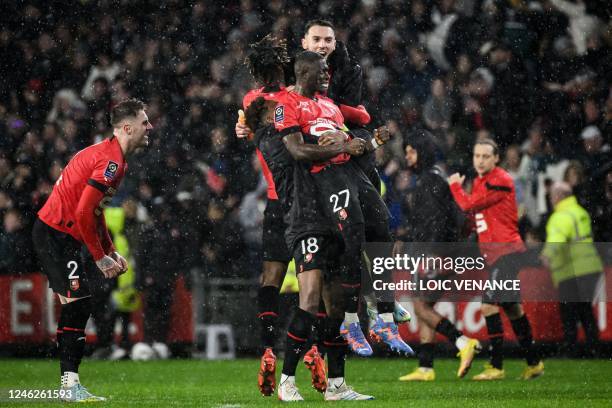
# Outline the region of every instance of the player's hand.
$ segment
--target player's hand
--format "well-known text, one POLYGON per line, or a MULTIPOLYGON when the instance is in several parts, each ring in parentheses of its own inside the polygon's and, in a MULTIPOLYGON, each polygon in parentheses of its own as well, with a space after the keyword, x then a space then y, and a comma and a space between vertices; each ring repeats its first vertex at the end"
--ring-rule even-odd
POLYGON ((348 138, 346 133, 341 131, 331 131, 325 133, 321 136, 320 136, 318 140, 318 144, 322 146, 327 146, 333 144, 337 144, 344 143, 348 138))
POLYGON ((367 142, 363 139, 359 138, 355 138, 353 139, 347 143, 345 143, 344 148, 345 146, 344 152, 349 154, 352 156, 358 156, 362 155, 365 149, 366 143, 367 142))
POLYGON ((116 251, 111 254, 112 258, 120 265, 122 269, 120 273, 121 274, 125 273, 128 269, 129 266, 127 260, 117 252, 116 251))
POLYGON ((237 138, 246 138, 250 135, 251 131, 247 125, 237 122, 235 126, 235 130, 237 138))
POLYGON ((373 135, 373 136, 378 144, 379 145, 383 145, 389 141, 391 137, 391 134, 388 127, 386 126, 382 126, 374 130, 373 135))
POLYGON ((110 256, 106 255, 97 261, 96 262, 97 267, 102 271, 103 275, 107 278, 111 278, 115 277, 119 275, 121 271, 121 265, 114 260, 110 256))
POLYGON ((450 176, 449 176, 447 180, 449 184, 450 185, 456 183, 460 183, 458 184, 462 185, 465 179, 465 175, 463 175, 463 176, 458 173, 455 173, 450 176))

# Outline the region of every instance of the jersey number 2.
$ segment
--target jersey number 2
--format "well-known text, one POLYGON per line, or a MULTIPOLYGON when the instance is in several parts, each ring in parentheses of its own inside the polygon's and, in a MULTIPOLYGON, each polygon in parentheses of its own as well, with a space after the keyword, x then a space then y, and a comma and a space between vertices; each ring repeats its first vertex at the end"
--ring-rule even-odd
POLYGON ((69 261, 67 264, 67 268, 71 270, 71 271, 68 277, 70 279, 78 279, 79 277, 80 276, 75 274, 78 268, 78 265, 76 261, 69 261))

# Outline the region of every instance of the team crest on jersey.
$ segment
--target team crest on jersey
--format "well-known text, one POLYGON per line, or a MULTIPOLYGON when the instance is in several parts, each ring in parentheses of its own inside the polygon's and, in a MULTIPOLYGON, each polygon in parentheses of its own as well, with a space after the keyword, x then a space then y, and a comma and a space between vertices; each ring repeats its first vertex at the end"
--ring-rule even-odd
POLYGON ((311 262, 313 258, 313 254, 312 253, 308 253, 306 254, 304 259, 305 263, 307 263, 311 262))
POLYGON ((71 279, 70 282, 70 287, 72 291, 74 291, 78 290, 80 286, 79 279, 71 279))
POLYGON ((284 106, 279 106, 275 108, 274 117, 274 121, 277 122, 283 122, 284 120, 284 106))
POLYGON ((118 170, 118 164, 112 161, 109 161, 106 168, 104 172, 104 177, 106 177, 112 179, 114 178, 118 170))
POLYGON ((340 220, 346 220, 348 218, 348 214, 346 210, 346 209, 342 208, 338 213, 338 217, 339 215, 340 220))

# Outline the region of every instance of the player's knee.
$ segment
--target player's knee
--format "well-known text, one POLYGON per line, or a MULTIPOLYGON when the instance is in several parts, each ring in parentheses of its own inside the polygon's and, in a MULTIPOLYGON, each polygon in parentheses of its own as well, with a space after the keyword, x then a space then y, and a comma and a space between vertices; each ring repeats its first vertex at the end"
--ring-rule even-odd
POLYGON ((481 305, 481 311, 484 316, 490 316, 499 313, 499 306, 493 304, 483 303, 481 305))
POLYGON ((524 312, 521 304, 517 302, 509 302, 507 303, 503 303, 502 306, 507 316, 510 320, 515 320, 520 318, 523 316, 524 312))
POLYGON ((280 287, 285 276, 287 267, 286 264, 279 262, 272 262, 264 261, 263 266, 263 271, 261 277, 261 286, 271 286, 280 287))
POLYGON ((312 314, 317 314, 321 297, 321 293, 319 285, 305 285, 300 287, 299 296, 299 307, 304 310, 312 314))
POLYGON ((425 313, 429 307, 428 304, 420 300, 414 300, 413 303, 415 313, 418 317, 422 318, 425 313))
POLYGON ((58 326, 63 327, 72 327, 80 329, 84 329, 91 314, 92 310, 91 301, 91 297, 86 297, 62 305, 61 310, 60 321, 58 322, 58 326))

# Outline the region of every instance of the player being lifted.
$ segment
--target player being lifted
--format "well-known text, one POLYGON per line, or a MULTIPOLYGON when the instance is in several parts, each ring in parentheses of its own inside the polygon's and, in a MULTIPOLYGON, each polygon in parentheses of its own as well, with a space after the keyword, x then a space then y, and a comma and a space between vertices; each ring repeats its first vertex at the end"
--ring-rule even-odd
MULTIPOLYGON (((483 139, 476 142, 473 153, 473 165, 478 175, 474 181, 471 195, 466 193, 461 187, 465 177, 456 173, 447 178, 452 194, 456 202, 464 211, 471 212, 474 216, 480 248, 490 268, 490 280, 516 279, 521 266, 521 254, 526 250, 518 230, 518 213, 516 203, 514 184, 511 176, 497 165, 499 158, 498 145, 492 139, 483 139)), ((473 380, 495 380, 504 378, 502 346, 504 333, 500 313, 500 307, 504 309, 526 358, 527 366, 521 375, 521 379, 533 379, 544 373, 544 364, 533 346, 533 338, 530 324, 521 305, 520 292, 505 293, 498 291, 488 291, 483 294, 481 310, 486 322, 489 340, 490 361, 483 372, 475 376, 473 380)))
MULTIPOLYGON (((286 225, 282 215, 288 213, 291 206, 286 198, 293 190, 293 160, 287 152, 280 137, 273 129, 272 136, 262 130, 255 133, 254 142, 258 149, 257 154, 266 172, 266 179, 273 188, 264 217, 269 220, 264 222, 264 247, 274 246, 266 252, 279 254, 279 248, 286 250, 284 238, 286 225)), ((253 75, 263 87, 249 92, 244 99, 245 108, 250 105, 255 97, 259 104, 251 108, 247 123, 258 123, 260 111, 264 108, 263 101, 278 97, 283 94, 282 84, 282 70, 286 57, 285 45, 268 36, 257 43, 251 45, 251 50, 247 59, 247 63, 253 75)), ((278 268, 269 268, 275 264, 264 264, 263 279, 275 285, 264 285, 260 290, 260 320, 263 324, 262 331, 262 342, 265 349, 259 373, 258 384, 263 395, 271 395, 275 386, 275 357, 272 349, 275 341, 274 328, 278 311, 278 289, 284 276, 286 263, 278 268)), ((304 361, 311 372, 313 386, 320 391, 325 391, 325 366, 315 345, 305 354, 304 361)), ((305 224, 292 230, 302 234, 314 231, 305 224)), ((308 225, 326 225, 325 230, 319 232, 324 235, 329 232, 328 222, 312 222, 308 225)), ((331 150, 329 157, 337 154, 336 146, 316 148, 319 150, 331 150)), ((300 295, 307 295, 308 289, 302 281, 300 295)), ((302 311, 306 310, 313 311, 301 301, 302 311)), ((322 216, 315 213, 313 219, 319 220, 322 216)), ((293 377, 295 371, 295 364, 292 370, 288 370, 293 377)), ((303 343, 293 349, 303 349, 303 343)), ((330 363, 336 358, 330 353, 330 363)), ((306 186, 300 184, 299 188, 303 190, 306 186)), ((294 342, 295 338, 289 338, 288 342, 294 342)), ((289 391, 283 395, 293 395, 289 391)), ((285 368, 292 366, 286 364, 285 368)))
MULTIPOLYGON (((285 235, 287 246, 293 250, 299 287, 299 303, 294 312, 287 331, 285 357, 278 390, 278 398, 283 401, 303 401, 295 382, 295 371, 301 354, 307 346, 309 339, 317 335, 314 325, 321 298, 325 300, 327 316, 324 320, 324 332, 321 340, 327 354, 330 380, 326 380, 324 364, 321 371, 313 372, 313 387, 324 394, 325 400, 365 400, 373 397, 355 392, 344 380, 345 357, 347 344, 342 337, 339 329, 343 319, 342 295, 338 283, 332 279, 340 249, 328 219, 320 209, 308 167, 296 162, 283 144, 283 140, 272 124, 277 113, 275 101, 258 98, 247 108, 246 117, 250 128, 256 129, 254 140, 269 164, 277 186, 280 205, 287 214, 289 221, 285 235), (286 175, 281 180, 276 176, 282 174, 286 175)), ((341 152, 356 155, 363 153, 364 140, 354 140, 348 143, 339 140, 326 146, 300 145, 293 153, 325 161, 341 152)))
MULTIPOLYGON (((304 50, 315 52, 323 57, 329 65, 330 81, 328 89, 324 92, 339 108, 344 118, 345 124, 354 136, 361 138, 370 143, 373 135, 364 128, 370 121, 370 116, 364 107, 360 104, 362 99, 362 70, 359 64, 351 60, 345 45, 341 41, 336 41, 334 25, 326 20, 311 20, 306 24, 304 37, 301 43, 304 50)), ((380 329, 380 325, 376 325, 378 310, 378 302, 372 291, 371 279, 369 275, 365 275, 366 286, 360 292, 366 301, 368 313, 374 330, 373 338, 381 338, 380 333, 375 332, 380 329)), ((375 165, 374 154, 365 154, 351 158, 365 174, 377 190, 381 187, 381 181, 375 165)), ((350 341, 351 347, 356 354, 363 356, 371 355, 372 351, 365 339, 360 339, 356 341, 350 341), (358 347, 361 343, 365 347, 358 347)), ((394 320, 399 323, 409 321, 411 316, 398 302, 394 302, 394 320)), ((366 238, 370 241, 380 241, 377 226, 369 224, 366 219, 366 238)), ((361 330, 354 321, 357 316, 351 315, 350 319, 353 323, 347 325, 345 332, 350 337, 352 332, 358 335, 357 329, 361 330)))
MULTIPOLYGON (((317 53, 334 63, 331 68, 334 72, 330 84, 329 92, 339 100, 341 111, 351 123, 357 126, 363 126, 369 122, 369 116, 363 107, 358 104, 361 99, 361 69, 359 65, 350 61, 347 51, 343 44, 336 42, 332 23, 322 20, 314 20, 307 23, 302 44, 303 48, 317 53)), ((274 310, 274 305, 278 304, 278 291, 286 270, 279 263, 275 266, 270 264, 264 264, 262 283, 259 296, 259 313, 263 328, 264 336, 264 345, 273 344, 275 336, 275 326, 278 312, 274 310)), ((371 355, 372 351, 363 334, 358 333, 362 329, 354 322, 349 324, 346 333, 349 337, 352 350, 358 354, 364 356, 371 355), (354 333, 359 337, 353 342, 350 333, 354 333)), ((362 155, 357 162, 376 187, 381 183, 373 161, 373 155, 362 155)), ((276 85, 282 83, 280 74, 274 71, 264 70, 274 79, 260 77, 257 81, 261 84, 272 83, 271 89, 283 89, 276 85)), ((410 320, 410 314, 398 303, 394 301, 394 317, 397 322, 404 322, 410 320)), ((372 295, 365 294, 369 314, 375 318, 377 313, 376 298, 372 295)), ((236 125, 236 133, 238 137, 247 137, 250 132, 249 128, 239 121, 236 125)), ((244 102, 250 102, 266 87, 250 91, 245 98, 244 102)), ((366 224, 366 232, 370 240, 376 240, 376 227, 370 228, 366 224)), ((371 134, 360 128, 359 136, 367 141, 371 141, 371 134)), ((273 234, 279 232, 265 226, 265 231, 273 234)), ((356 321, 356 314, 351 314, 351 321, 356 321)), ((266 237, 264 237, 264 246, 266 246, 266 237)), ((266 366, 262 359, 262 368, 266 366)), ((268 183, 270 187, 270 180, 267 176, 268 183)), ((272 361, 271 355, 267 360, 272 361)), ((276 241, 270 239, 271 244, 276 241)))
POLYGON ((114 278, 129 269, 126 260, 116 252, 105 223, 103 209, 111 200, 127 170, 125 158, 138 148, 148 144, 148 133, 152 128, 145 111, 145 106, 141 101, 130 99, 119 103, 112 109, 111 116, 113 134, 110 138, 82 150, 72 158, 57 181, 50 196, 38 214, 33 230, 33 240, 43 273, 48 277, 50 287, 59 297, 61 304, 57 333, 57 339, 60 362, 61 384, 65 400, 72 402, 92 402, 105 400, 105 398, 92 395, 80 382, 78 371, 85 345, 85 327, 91 313, 90 288, 98 277, 86 275, 83 265, 85 261, 81 256, 81 249, 84 244, 105 278, 114 278))
MULTIPOLYGON (((295 63, 296 85, 294 90, 286 92, 279 100, 274 117, 276 127, 283 136, 288 150, 297 161, 307 162, 322 207, 331 221, 343 238, 344 250, 342 264, 343 286, 345 293, 345 322, 349 327, 343 333, 354 349, 371 349, 365 340, 357 316, 362 267, 361 247, 365 242, 365 222, 366 218, 376 241, 391 242, 388 224, 388 211, 378 192, 365 175, 350 159, 350 154, 340 153, 328 161, 299 153, 304 150, 316 151, 320 144, 327 144, 325 133, 341 133, 348 139, 348 135, 340 130, 344 128, 344 119, 338 107, 328 98, 320 94, 327 89, 329 81, 328 67, 321 55, 306 50, 297 56, 295 63)), ((372 331, 394 351, 404 354, 412 354, 412 350, 399 336, 397 326, 393 319, 394 302, 378 302, 380 314, 372 331)), ((377 144, 383 143, 382 134, 389 135, 385 128, 375 130, 377 144)), ((373 150, 377 145, 363 141, 367 150, 373 150)))

